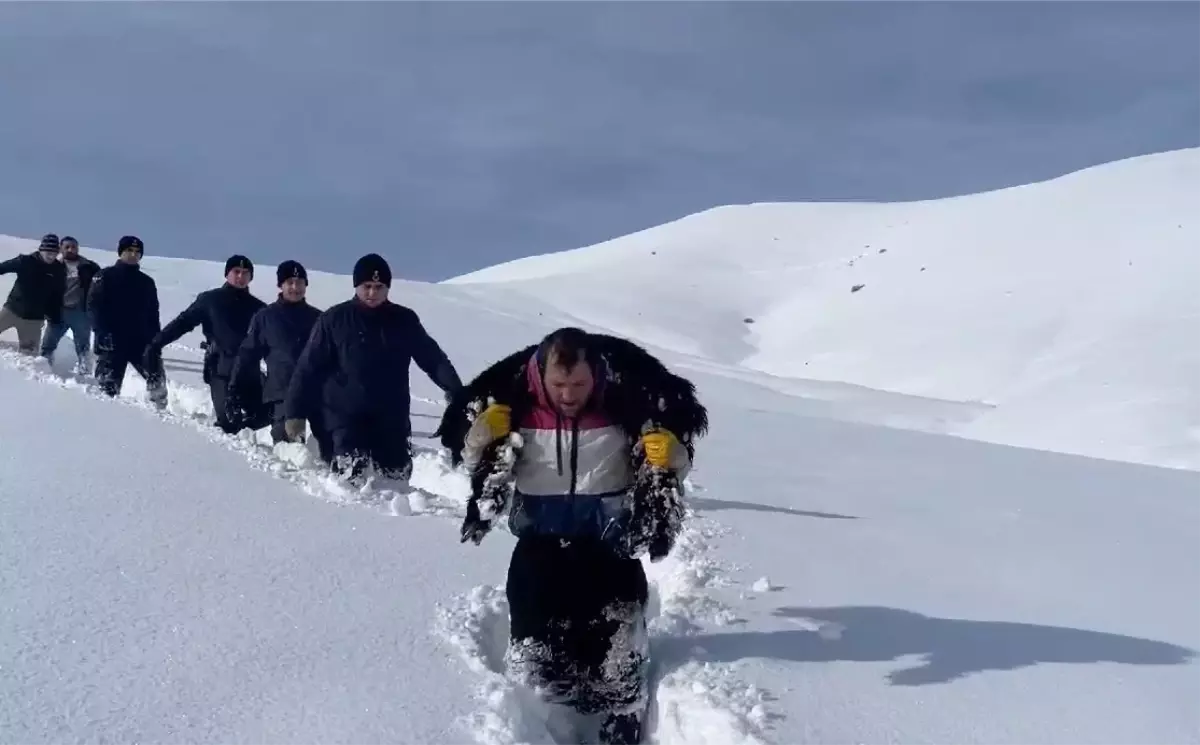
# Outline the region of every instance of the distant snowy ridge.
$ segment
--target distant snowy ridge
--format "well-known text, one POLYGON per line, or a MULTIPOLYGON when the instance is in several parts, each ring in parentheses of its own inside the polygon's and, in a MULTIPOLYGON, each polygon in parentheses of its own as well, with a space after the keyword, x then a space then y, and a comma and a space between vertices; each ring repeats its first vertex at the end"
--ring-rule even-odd
POLYGON ((1200 249, 1200 149, 1185 149, 1105 164, 1041 183, 950 199, 908 203, 753 204, 718 208, 594 246, 512 261, 446 281, 491 298, 503 293, 675 352, 681 364, 699 364, 740 376, 757 373, 757 384, 801 396, 794 381, 830 381, 965 405, 943 431, 973 439, 1119 460, 1200 469, 1200 249))

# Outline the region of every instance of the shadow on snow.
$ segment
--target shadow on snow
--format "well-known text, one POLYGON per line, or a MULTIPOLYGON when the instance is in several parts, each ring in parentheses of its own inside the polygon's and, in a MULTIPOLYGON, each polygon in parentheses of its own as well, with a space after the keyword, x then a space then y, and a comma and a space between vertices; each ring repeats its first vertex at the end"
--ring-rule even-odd
POLYGON ((767 632, 735 632, 675 637, 658 640, 656 653, 665 665, 678 666, 693 658, 690 650, 698 645, 704 649, 703 661, 732 663, 749 657, 799 662, 825 662, 838 661, 883 662, 909 655, 922 655, 922 664, 888 673, 890 685, 915 686, 950 682, 974 673, 1014 670, 1043 663, 1071 664, 1114 663, 1133 665, 1180 665, 1192 661, 1198 652, 1178 645, 1117 634, 1036 624, 929 617, 916 612, 884 607, 852 606, 824 608, 783 607, 774 614, 840 628, 840 638, 826 639, 813 630, 782 630, 767 632))
POLYGON ((722 510, 742 510, 774 513, 814 518, 846 520, 856 520, 860 517, 816 511, 811 511, 732 500, 726 500, 701 497, 689 497, 688 501, 698 512, 722 510))

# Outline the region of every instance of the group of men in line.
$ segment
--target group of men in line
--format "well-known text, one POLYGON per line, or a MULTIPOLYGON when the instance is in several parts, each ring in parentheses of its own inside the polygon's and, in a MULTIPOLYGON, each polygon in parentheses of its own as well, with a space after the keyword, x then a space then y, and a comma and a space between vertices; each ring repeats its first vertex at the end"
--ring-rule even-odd
POLYGON ((140 266, 145 247, 138 236, 122 236, 117 245, 117 262, 105 268, 80 255, 76 239, 47 233, 35 252, 0 263, 0 273, 17 275, 0 315, 0 333, 15 327, 21 352, 34 355, 41 336, 40 355, 50 359, 68 329, 73 333, 79 373, 93 372, 98 388, 109 396, 117 396, 130 365, 145 379, 150 400, 161 409, 167 406, 167 385, 162 350, 199 326, 204 336, 203 380, 209 386, 216 426, 228 433, 270 426, 274 442, 301 441, 310 429, 323 461, 353 482, 362 482, 371 466, 384 478, 405 480, 411 471, 409 367, 412 360, 449 395, 462 386, 453 364, 411 309, 388 300, 392 277, 388 262, 375 253, 361 257, 353 267, 354 298, 323 311, 307 303, 308 272, 298 261, 288 260, 276 267, 278 298, 269 305, 249 292, 255 266, 247 256, 235 255, 226 260, 223 285, 204 292, 165 326, 161 326, 157 284, 140 266))
MULTIPOLYGON (((227 259, 223 285, 203 293, 161 329, 156 282, 140 268, 145 246, 136 235, 119 239, 116 264, 103 268, 80 256, 76 240, 46 235, 35 253, 0 263, 0 273, 16 273, 16 281, 0 315, 0 333, 15 326, 22 352, 34 354, 43 322, 41 353, 49 358, 68 328, 73 332, 78 358, 87 361, 89 334, 95 335, 95 379, 102 392, 116 397, 129 365, 145 379, 151 400, 165 408, 167 397, 162 350, 198 326, 205 336, 204 381, 209 385, 218 427, 229 433, 270 425, 274 441, 297 441, 310 428, 325 462, 348 479, 360 479, 370 464, 382 475, 406 479, 411 471, 409 367, 414 361, 448 396, 438 435, 454 461, 471 470, 472 491, 461 539, 478 543, 505 508, 482 510, 500 477, 508 480, 508 527, 517 538, 505 583, 510 605, 509 669, 548 697, 586 714, 601 714, 600 742, 632 744, 642 741, 649 694, 649 651, 646 633, 647 579, 638 557, 643 537, 658 539, 660 504, 639 496, 647 466, 684 477, 693 464, 694 440, 707 430, 707 414, 690 383, 632 342, 570 327, 559 330, 493 364, 466 385, 412 310, 387 299, 393 276, 385 259, 371 253, 359 259, 353 269, 354 298, 322 311, 306 303, 307 272, 299 262, 287 260, 277 267, 278 298, 269 305, 249 293, 255 265, 241 254, 227 259)), ((649 546, 652 560, 666 556, 674 536, 649 546)))

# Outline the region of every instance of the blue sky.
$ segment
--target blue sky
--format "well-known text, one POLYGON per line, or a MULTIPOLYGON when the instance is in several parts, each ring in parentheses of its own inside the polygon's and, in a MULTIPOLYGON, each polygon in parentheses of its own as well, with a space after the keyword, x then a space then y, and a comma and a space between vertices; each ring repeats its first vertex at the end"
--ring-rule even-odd
POLYGON ((344 272, 367 250, 385 254, 400 277, 437 280, 516 257, 590 244, 728 202, 817 200, 905 200, 954 195, 1039 180, 1113 159, 1200 144, 1200 3, 1136 2, 817 2, 71 3, 0 3, 0 233, 34 236, 53 230, 108 249, 123 232, 139 233, 152 254, 219 259, 244 251, 263 268, 294 257, 313 268, 344 272))

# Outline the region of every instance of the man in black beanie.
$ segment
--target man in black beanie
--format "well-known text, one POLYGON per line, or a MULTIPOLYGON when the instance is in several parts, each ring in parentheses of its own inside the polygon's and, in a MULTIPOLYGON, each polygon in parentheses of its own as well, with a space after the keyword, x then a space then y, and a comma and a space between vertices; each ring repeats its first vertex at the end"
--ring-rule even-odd
MULTIPOLYGON (((225 283, 220 287, 200 293, 190 305, 158 333, 146 348, 143 362, 148 368, 161 362, 161 350, 200 325, 205 339, 201 347, 205 349, 203 380, 209 385, 216 425, 230 435, 245 427, 258 430, 269 422, 268 411, 259 403, 252 405, 244 421, 231 421, 227 415, 226 398, 230 376, 241 343, 245 339, 252 316, 267 305, 248 290, 253 277, 253 264, 246 256, 233 255, 225 263, 225 283)), ((261 373, 255 390, 250 389, 255 383, 247 376, 242 392, 248 402, 261 400, 261 373)))
POLYGON ((159 409, 165 409, 168 399, 165 375, 160 358, 155 366, 145 367, 144 352, 148 344, 160 330, 160 305, 155 280, 139 268, 145 247, 138 236, 125 235, 118 242, 116 263, 101 270, 90 284, 87 305, 95 338, 94 350, 96 358, 95 377, 101 391, 112 398, 119 395, 128 366, 132 366, 145 381, 150 400, 159 409))
MULTIPOLYGON (((258 401, 249 399, 260 390, 258 386, 260 364, 265 358, 267 366, 265 382, 261 386, 261 403, 270 410, 272 440, 277 443, 287 440, 283 402, 297 361, 321 312, 306 302, 308 280, 305 268, 298 261, 288 260, 279 265, 276 272, 280 292, 276 301, 256 313, 252 319, 231 371, 227 401, 227 418, 231 421, 244 421, 252 416, 258 401)), ((321 424, 320 411, 307 415, 322 458, 327 464, 332 458, 328 438, 321 424)))
POLYGON ((392 278, 389 265, 383 258, 376 254, 367 254, 359 259, 354 266, 352 278, 357 299, 367 307, 376 308, 387 300, 392 278))
POLYGON ((284 405, 287 435, 292 440, 304 432, 304 420, 319 413, 331 439, 334 470, 358 486, 365 482, 369 465, 379 476, 392 481, 406 481, 411 474, 411 442, 409 367, 413 360, 447 394, 461 387, 459 376, 441 347, 432 339, 413 310, 387 300, 393 276, 385 259, 375 254, 368 254, 357 261, 353 273, 355 297, 332 307, 319 317, 292 376, 284 405))
POLYGON ((18 256, 0 264, 0 274, 15 274, 16 278, 8 296, 0 310, 0 333, 15 327, 18 337, 19 353, 30 355, 36 353, 44 322, 48 321, 52 325, 61 323, 66 279, 65 267, 57 259, 60 249, 58 235, 51 233, 44 236, 35 252, 18 256))

